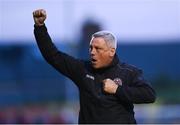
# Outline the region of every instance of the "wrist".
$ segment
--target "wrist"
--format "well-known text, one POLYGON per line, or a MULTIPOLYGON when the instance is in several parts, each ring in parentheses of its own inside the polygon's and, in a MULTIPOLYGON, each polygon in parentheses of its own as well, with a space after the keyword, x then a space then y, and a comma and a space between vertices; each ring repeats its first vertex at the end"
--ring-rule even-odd
POLYGON ((114 95, 116 93, 119 86, 120 85, 115 84, 114 91, 114 95))
POLYGON ((35 23, 35 26, 42 26, 46 23, 35 23))

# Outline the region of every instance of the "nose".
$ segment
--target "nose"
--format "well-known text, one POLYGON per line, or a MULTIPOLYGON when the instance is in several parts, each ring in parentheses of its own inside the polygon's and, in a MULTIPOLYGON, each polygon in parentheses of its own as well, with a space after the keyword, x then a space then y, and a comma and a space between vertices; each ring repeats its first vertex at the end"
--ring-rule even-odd
POLYGON ((94 48, 90 48, 90 54, 93 55, 95 54, 95 49, 94 48))

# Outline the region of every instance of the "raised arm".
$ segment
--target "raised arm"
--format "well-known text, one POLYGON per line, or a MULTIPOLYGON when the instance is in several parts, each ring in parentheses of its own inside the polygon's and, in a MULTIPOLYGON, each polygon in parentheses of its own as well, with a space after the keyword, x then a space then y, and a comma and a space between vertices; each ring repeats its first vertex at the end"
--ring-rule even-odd
POLYGON ((72 80, 77 84, 80 79, 80 76, 82 76, 80 70, 82 70, 82 62, 62 52, 58 50, 54 44, 53 44, 51 39, 47 31, 47 29, 44 22, 47 16, 46 13, 46 11, 42 9, 38 9, 40 10, 35 10, 33 13, 34 23, 35 21, 34 29, 34 33, 37 43, 42 55, 48 63, 54 67, 57 70, 64 75, 68 77, 72 80))

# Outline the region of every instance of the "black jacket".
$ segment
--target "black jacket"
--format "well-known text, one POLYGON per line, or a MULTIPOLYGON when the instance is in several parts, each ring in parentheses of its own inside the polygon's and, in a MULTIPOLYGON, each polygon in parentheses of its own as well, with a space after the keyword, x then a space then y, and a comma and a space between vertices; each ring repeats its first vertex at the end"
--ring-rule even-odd
POLYGON ((151 103, 155 101, 155 93, 148 83, 143 79, 142 75, 142 71, 133 66, 129 65, 125 63, 121 63, 116 55, 113 60, 111 65, 105 68, 97 70, 93 69, 89 61, 84 61, 76 59, 62 52, 57 50, 52 41, 48 33, 45 24, 44 26, 38 27, 35 26, 34 34, 39 48, 43 56, 49 64, 50 64, 57 70, 72 80, 78 87, 80 95, 80 106, 79 119, 79 123, 137 123, 134 117, 134 113, 133 108, 134 108, 133 103, 151 103), (108 94, 103 91, 102 86, 102 80, 107 78, 111 78, 110 79, 118 81, 120 78, 122 81, 122 85, 119 85, 116 94, 108 94))

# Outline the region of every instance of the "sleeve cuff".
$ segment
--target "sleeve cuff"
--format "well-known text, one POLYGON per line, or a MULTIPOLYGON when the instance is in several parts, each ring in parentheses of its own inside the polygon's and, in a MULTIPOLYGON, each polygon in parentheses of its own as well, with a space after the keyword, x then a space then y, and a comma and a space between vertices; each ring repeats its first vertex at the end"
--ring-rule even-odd
POLYGON ((123 88, 121 87, 124 87, 119 85, 116 91, 115 95, 119 97, 121 97, 123 94, 123 88))
POLYGON ((46 30, 47 31, 46 25, 45 24, 40 26, 38 26, 34 24, 34 28, 37 30, 46 30))
POLYGON ((128 98, 126 96, 125 87, 127 87, 122 85, 122 86, 119 85, 116 91, 115 95, 121 100, 129 102, 128 98))

